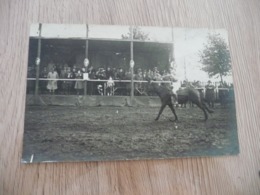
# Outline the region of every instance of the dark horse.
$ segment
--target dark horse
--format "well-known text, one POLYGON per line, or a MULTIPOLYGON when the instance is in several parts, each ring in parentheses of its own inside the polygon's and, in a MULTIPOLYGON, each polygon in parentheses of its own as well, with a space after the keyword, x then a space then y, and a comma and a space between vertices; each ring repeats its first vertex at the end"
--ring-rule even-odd
MULTIPOLYGON (((159 85, 153 82, 149 82, 152 88, 155 92, 160 98, 161 102, 161 107, 157 116, 155 120, 158 120, 165 107, 168 105, 170 108, 175 117, 175 120, 178 120, 172 101, 172 97, 176 99, 174 100, 177 100, 177 96, 168 88, 164 85, 159 85)), ((209 109, 206 105, 204 101, 201 97, 200 92, 194 88, 190 87, 188 87, 181 90, 184 98, 180 100, 178 100, 178 103, 186 103, 189 101, 198 106, 204 113, 205 121, 208 119, 208 113, 206 112, 213 113, 214 111, 209 109)))
POLYGON ((169 107, 174 115, 177 122, 178 118, 175 111, 172 101, 172 97, 176 100, 177 100, 177 96, 165 85, 164 84, 160 85, 157 84, 152 82, 149 82, 151 86, 153 91, 160 97, 161 103, 161 107, 159 112, 155 120, 158 120, 161 114, 166 106, 170 106, 169 107))

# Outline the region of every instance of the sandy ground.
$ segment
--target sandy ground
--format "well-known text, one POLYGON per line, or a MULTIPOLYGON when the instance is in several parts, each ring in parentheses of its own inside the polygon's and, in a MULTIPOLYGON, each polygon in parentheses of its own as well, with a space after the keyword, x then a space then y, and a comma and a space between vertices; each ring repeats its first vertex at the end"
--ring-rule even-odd
POLYGON ((179 119, 179 122, 172 122, 173 116, 169 108, 165 109, 159 121, 154 121, 159 109, 160 108, 124 107, 83 107, 49 106, 28 106, 26 110, 23 155, 22 162, 58 161, 89 161, 119 159, 136 159, 169 158, 187 156, 201 156, 238 154, 238 149, 237 132, 235 118, 235 110, 230 106, 226 108, 218 106, 213 114, 209 115, 209 121, 203 122, 204 114, 197 108, 175 108, 179 119))

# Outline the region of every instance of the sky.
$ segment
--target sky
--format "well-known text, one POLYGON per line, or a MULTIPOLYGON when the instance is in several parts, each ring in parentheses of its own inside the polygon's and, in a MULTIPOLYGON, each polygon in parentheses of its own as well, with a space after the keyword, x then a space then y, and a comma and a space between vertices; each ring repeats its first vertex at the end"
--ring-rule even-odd
MULTIPOLYGON (((228 44, 228 34, 226 30, 222 29, 208 30, 210 29, 190 29, 178 28, 174 30, 174 53, 176 65, 176 76, 182 80, 186 77, 189 81, 198 80, 206 82, 210 79, 212 81, 220 81, 220 78, 210 78, 206 72, 201 70, 202 66, 200 62, 200 58, 199 53, 201 51, 205 48, 205 44, 207 44, 208 38, 208 34, 219 34, 228 44), (184 73, 186 69, 186 74, 184 73)), ((232 77, 223 77, 228 82, 232 82, 232 77)))
MULTIPOLYGON (((141 31, 149 34, 150 41, 161 42, 174 43, 174 51, 176 75, 177 79, 181 81, 186 78, 190 81, 199 80, 205 82, 209 80, 214 81, 219 81, 219 78, 209 78, 207 73, 201 70, 202 66, 200 62, 199 52, 203 50, 207 41, 207 35, 213 33, 220 34, 228 44, 228 34, 226 30, 222 29, 191 28, 182 28, 160 27, 140 27, 141 31)), ((59 24, 61 25, 53 24, 42 24, 42 36, 48 38, 52 37, 63 38, 86 38, 86 24, 59 24)), ((129 26, 98 25, 89 25, 89 38, 116 39, 121 39, 122 34, 126 35, 129 31, 129 26)), ((31 27, 30 36, 38 36, 38 24, 33 24, 31 27)), ((228 82, 232 82, 232 77, 223 77, 228 82)))

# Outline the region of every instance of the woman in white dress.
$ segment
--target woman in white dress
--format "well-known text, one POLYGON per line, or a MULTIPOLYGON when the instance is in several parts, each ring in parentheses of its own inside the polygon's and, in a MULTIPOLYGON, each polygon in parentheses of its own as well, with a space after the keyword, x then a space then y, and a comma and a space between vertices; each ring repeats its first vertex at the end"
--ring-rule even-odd
MULTIPOLYGON (((57 86, 57 80, 49 80, 47 86, 47 88, 50 92, 51 94, 53 91, 53 94, 58 87, 57 86)), ((54 69, 53 67, 50 72, 48 74, 47 78, 50 79, 57 79, 59 78, 58 74, 54 69)))

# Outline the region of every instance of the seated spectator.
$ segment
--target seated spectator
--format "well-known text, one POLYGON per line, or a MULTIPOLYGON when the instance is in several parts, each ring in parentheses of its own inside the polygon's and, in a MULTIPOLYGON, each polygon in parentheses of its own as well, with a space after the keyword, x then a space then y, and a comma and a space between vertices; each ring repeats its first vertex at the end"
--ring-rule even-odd
POLYGON ((98 93, 99 95, 103 96, 103 87, 100 83, 97 87, 98 93))

